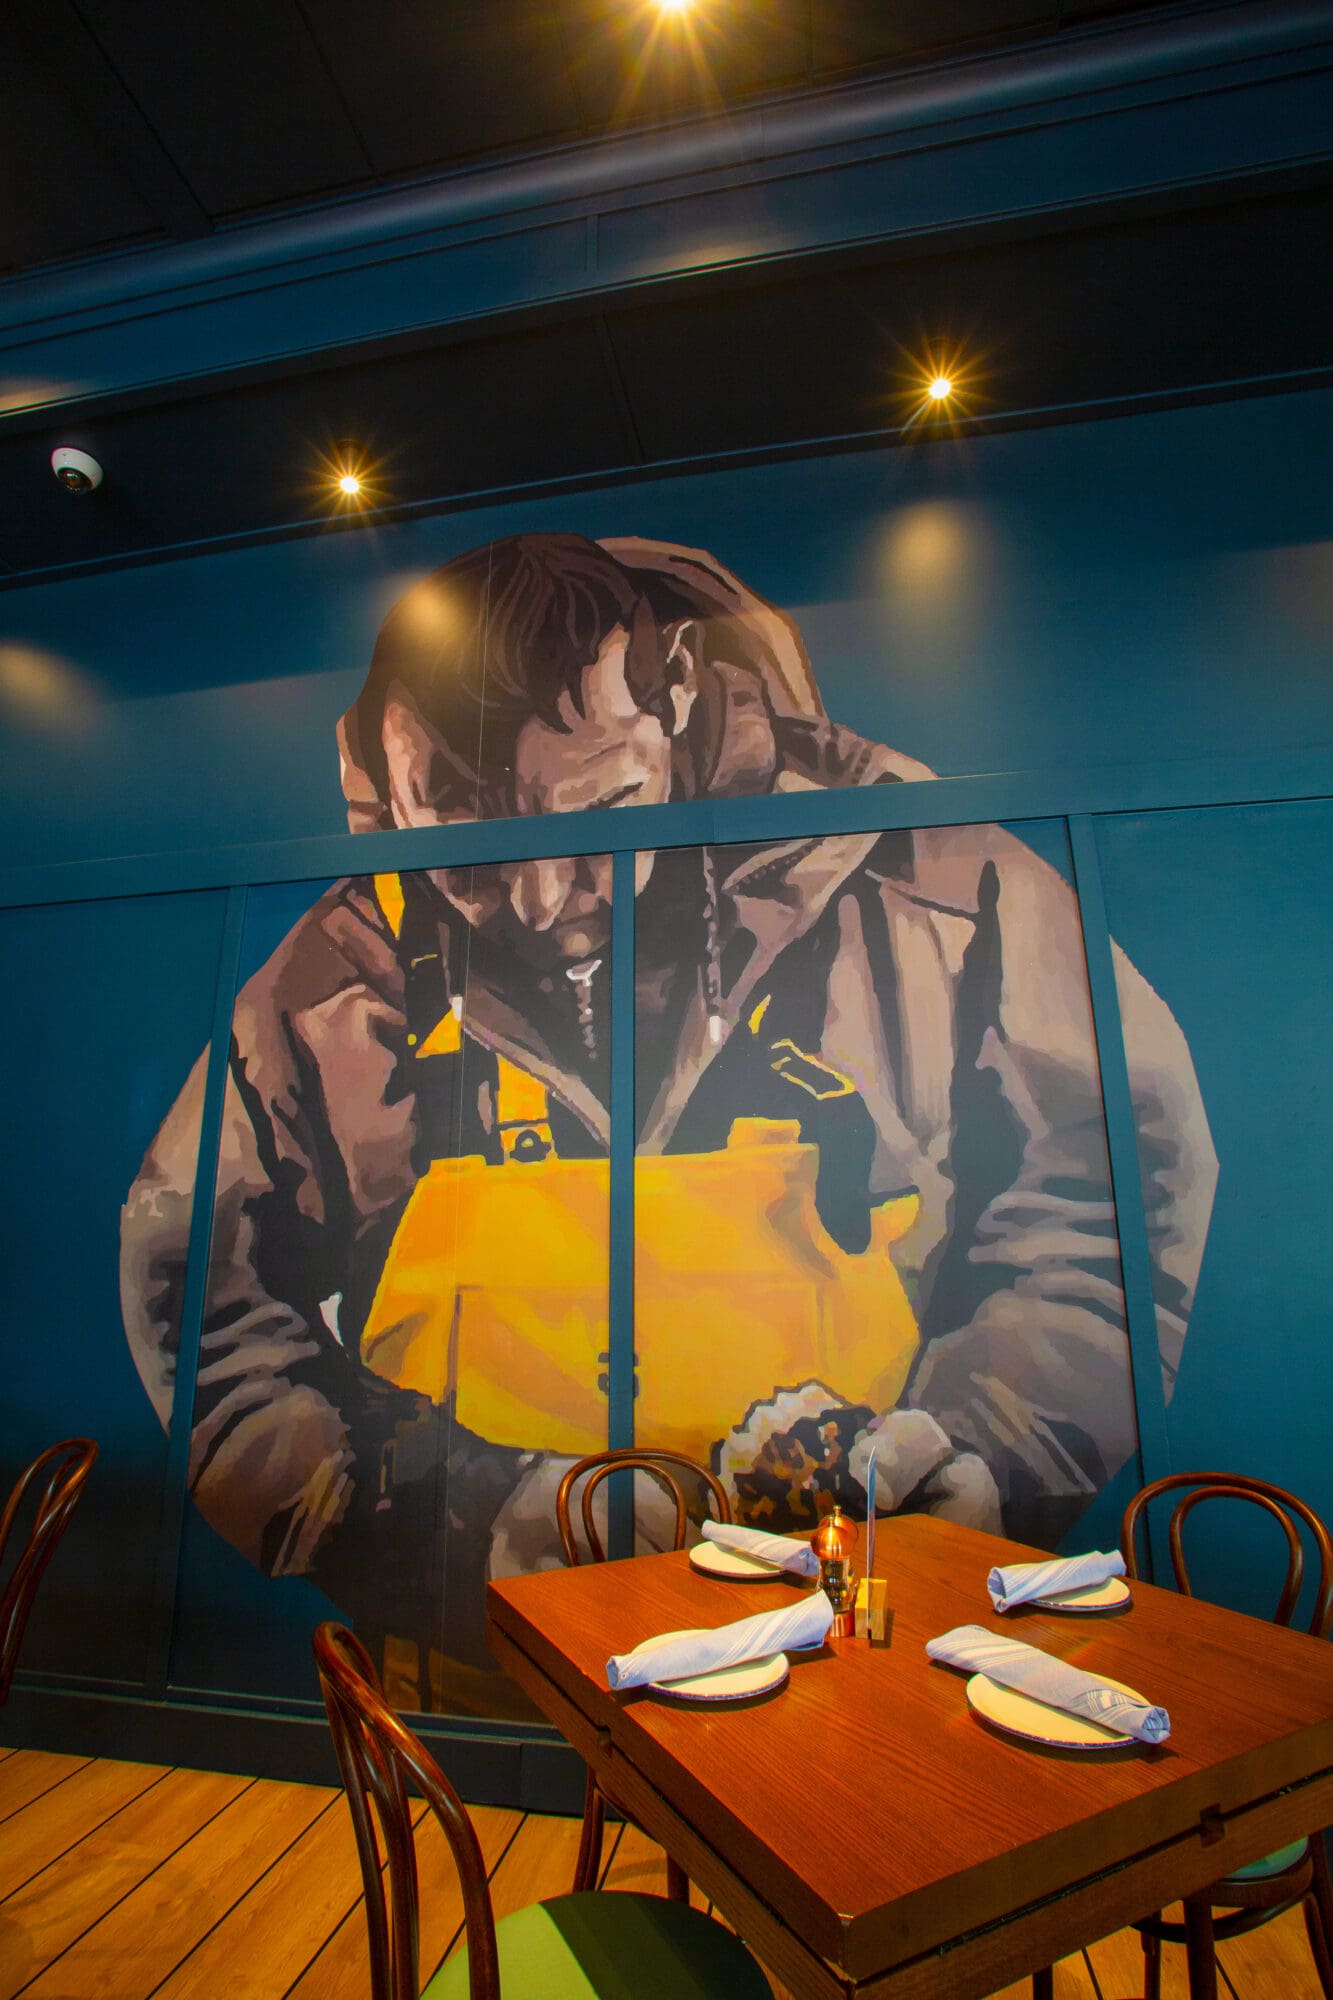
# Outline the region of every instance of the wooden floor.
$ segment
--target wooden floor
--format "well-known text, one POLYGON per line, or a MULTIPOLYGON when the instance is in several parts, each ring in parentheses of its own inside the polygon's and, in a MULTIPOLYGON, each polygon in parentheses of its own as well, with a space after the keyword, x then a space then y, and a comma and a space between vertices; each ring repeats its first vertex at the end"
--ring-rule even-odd
MULTIPOLYGON (((342 1793, 323 1788, 25 1750, 0 1750, 0 2000, 203 2000, 366 2000, 367 1967, 355 1856, 342 1793)), ((577 1821, 484 1807, 474 1810, 498 1915, 569 1888, 578 1841, 577 1821)), ((1262 1931, 1223 1947, 1224 1989, 1249 2000, 1317 2000, 1318 1988, 1299 1916, 1293 1912, 1262 1931)), ((430 1820, 419 1833, 423 1899, 422 1981, 456 1943, 462 1913, 442 1837, 430 1820)), ((1059 1966, 1055 1982, 1057 2000, 1117 2000, 1141 1992, 1139 1946, 1126 1932, 1059 1966)), ((659 1891, 665 1882, 660 1851, 634 1829, 609 1831, 605 1886, 659 1891)), ((1167 1948, 1166 2000, 1184 2000, 1182 1953, 1167 1948)), ((1027 1982, 1006 1990, 1005 2000, 1028 2000, 1027 1982)))

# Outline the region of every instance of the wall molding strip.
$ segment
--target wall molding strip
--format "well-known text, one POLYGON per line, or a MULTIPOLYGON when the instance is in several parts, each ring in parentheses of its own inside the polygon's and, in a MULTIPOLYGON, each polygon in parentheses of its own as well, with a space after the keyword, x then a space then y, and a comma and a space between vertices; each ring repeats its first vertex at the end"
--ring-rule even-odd
POLYGON ((829 834, 1311 800, 1333 796, 1332 746, 1241 757, 1171 760, 1148 765, 972 774, 890 785, 571 813, 359 834, 335 834, 220 848, 146 853, 0 870, 0 908, 397 871, 708 844, 763 843, 829 834))

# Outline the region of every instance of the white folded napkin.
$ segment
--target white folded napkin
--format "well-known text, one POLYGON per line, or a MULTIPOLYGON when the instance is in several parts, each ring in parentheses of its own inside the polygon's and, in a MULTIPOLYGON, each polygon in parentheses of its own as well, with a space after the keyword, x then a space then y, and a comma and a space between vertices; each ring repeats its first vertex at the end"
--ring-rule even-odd
POLYGON ((819 1562, 808 1542, 707 1519, 702 1524, 702 1536, 717 1544, 740 1552, 794 1574, 813 1577, 819 1573, 819 1562))
POLYGON ((1033 1563, 991 1568, 987 1585, 994 1610, 1003 1612, 1023 1603, 1083 1587, 1095 1585, 1125 1574, 1125 1561, 1118 1551, 1093 1553, 1033 1563))
POLYGON ((716 1628, 676 1631, 645 1640, 628 1653, 610 1658, 607 1664, 608 1685, 615 1690, 654 1682, 679 1680, 777 1653, 815 1648, 822 1644, 835 1614, 824 1592, 814 1592, 780 1610, 763 1613, 716 1628))
POLYGON ((1160 1743, 1170 1736, 1170 1722, 1167 1712, 1107 1686, 1104 1682, 1032 1647, 989 1632, 979 1626, 962 1626, 926 1643, 929 1658, 972 1672, 981 1672, 993 1680, 1045 1704, 1149 1743, 1160 1743))

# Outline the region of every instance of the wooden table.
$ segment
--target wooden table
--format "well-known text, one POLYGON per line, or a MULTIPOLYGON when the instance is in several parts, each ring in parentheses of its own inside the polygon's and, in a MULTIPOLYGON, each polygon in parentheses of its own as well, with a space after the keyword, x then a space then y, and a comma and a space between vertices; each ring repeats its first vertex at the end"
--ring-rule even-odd
POLYGON ((1333 1656, 1326 1643, 1137 1582, 1131 1608, 1115 1616, 1070 1617, 1029 1609, 996 1617, 983 1588, 991 1563, 1027 1560, 1040 1553, 929 1516, 881 1522, 875 1568, 888 1579, 894 1625, 887 1649, 848 1639, 793 1659, 787 1687, 751 1705, 714 1711, 606 1688, 605 1661, 651 1635, 680 1627, 711 1626, 790 1601, 792 1584, 722 1584, 694 1573, 684 1552, 533 1575, 489 1585, 489 1643, 496 1657, 594 1769, 607 1792, 674 1855, 767 1964, 803 2000, 974 2000, 1333 1820, 1333 1656), (1124 1682, 1170 1710, 1173 1735, 1162 1747, 1080 1753, 1031 1747, 983 1725, 967 1707, 964 1675, 926 1660, 925 1641, 960 1623, 977 1623, 1124 1682))

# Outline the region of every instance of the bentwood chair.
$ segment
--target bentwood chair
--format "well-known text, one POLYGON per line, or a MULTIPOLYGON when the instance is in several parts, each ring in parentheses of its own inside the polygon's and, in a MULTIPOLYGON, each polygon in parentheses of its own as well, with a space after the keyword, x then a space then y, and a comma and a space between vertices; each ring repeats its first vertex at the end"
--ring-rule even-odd
MULTIPOLYGON (((1145 1954, 1145 2000, 1160 2000, 1162 1941, 1186 1944, 1191 2000, 1216 1991, 1214 1943, 1258 1928, 1297 1904, 1301 1906, 1323 1995, 1333 2000, 1333 1894, 1324 1835, 1318 1833, 1261 1859, 1184 1901, 1184 1923, 1170 1922, 1158 1914, 1137 1923, 1145 1954)), ((1152 1482, 1131 1499, 1122 1521, 1121 1545, 1129 1578, 1139 1577, 1137 1535, 1151 1502, 1169 1491, 1182 1491, 1169 1516, 1168 1543, 1176 1587, 1193 1596, 1184 1558, 1182 1532, 1187 1517, 1201 1502, 1222 1499, 1251 1503, 1273 1517, 1284 1531, 1287 1547, 1287 1574, 1272 1618, 1276 1624, 1291 1625, 1304 1580, 1305 1556, 1298 1523, 1308 1531, 1319 1560, 1309 1631, 1318 1638, 1327 1638, 1333 1621, 1333 1539, 1321 1518, 1308 1504, 1282 1488, 1248 1476, 1210 1473, 1177 1473, 1152 1482)))
POLYGON ((0 1591, 0 1705, 7 1697, 31 1607, 42 1575, 64 1533, 96 1459, 99 1446, 90 1439, 74 1438, 52 1445, 37 1456, 16 1481, 0 1517, 0 1571, 4 1567, 9 1541, 29 1495, 45 1480, 25 1542, 17 1554, 7 1582, 0 1591))
POLYGON ((354 1829, 364 1886, 371 1972, 371 2000, 419 2000, 418 1883, 408 1781, 423 1796, 447 1837, 463 1890, 465 1946, 433 1976, 420 2000, 634 2000, 634 1996, 671 1995, 673 2000, 773 2000, 768 1981, 739 1938, 705 1915, 655 1896, 628 1893, 565 1895, 529 1906, 496 1922, 481 1847, 463 1803, 430 1754, 387 1705, 371 1658, 348 1628, 329 1621, 315 1630, 314 1653, 354 1829))
MULTIPOLYGON (((585 1556, 571 1519, 571 1502, 576 1489, 580 1489, 580 1519, 589 1559, 601 1563, 607 1556, 595 1515, 594 1501, 602 1484, 618 1471, 645 1472, 658 1481, 675 1503, 674 1550, 685 1546, 691 1512, 711 1500, 716 1519, 727 1524, 733 1519, 727 1494, 715 1475, 685 1455, 667 1450, 624 1448, 595 1453, 573 1464, 563 1477, 556 1498, 557 1527, 567 1565, 578 1566, 585 1556)), ((574 1891, 592 1890, 598 1878, 602 1853, 606 1800, 590 1769, 586 1778, 583 1830, 574 1878, 574 1891)), ((689 1902, 689 1879, 678 1863, 667 1856, 667 1895, 672 1901, 689 1902)))

